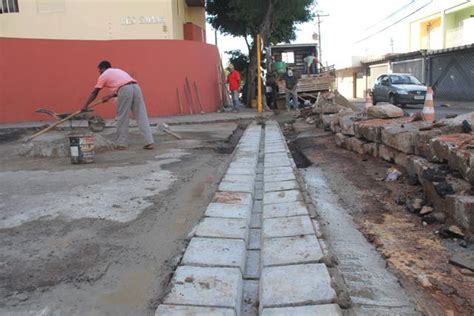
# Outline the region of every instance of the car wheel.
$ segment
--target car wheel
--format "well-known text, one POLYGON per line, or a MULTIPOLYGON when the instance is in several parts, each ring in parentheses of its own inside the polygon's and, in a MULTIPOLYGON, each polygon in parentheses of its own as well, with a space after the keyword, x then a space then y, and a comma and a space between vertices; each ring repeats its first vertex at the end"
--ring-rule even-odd
POLYGON ((397 102, 395 97, 392 93, 389 97, 389 103, 393 105, 397 105, 397 102))
POLYGON ((372 104, 375 106, 376 105, 378 101, 376 99, 374 94, 372 94, 372 104))

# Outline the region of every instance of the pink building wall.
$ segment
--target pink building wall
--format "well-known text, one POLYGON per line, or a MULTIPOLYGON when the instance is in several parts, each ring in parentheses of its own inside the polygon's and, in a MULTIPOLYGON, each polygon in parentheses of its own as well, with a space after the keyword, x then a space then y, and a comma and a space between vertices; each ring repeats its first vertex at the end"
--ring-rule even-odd
MULTIPOLYGON (((139 83, 144 94, 149 116, 167 116, 180 114, 177 98, 176 88, 179 88, 184 114, 190 113, 184 87, 186 76, 190 82, 195 113, 200 111, 193 84, 196 82, 203 107, 206 112, 216 111, 220 104, 217 68, 220 59, 216 46, 193 41, 175 40, 123 40, 103 41, 20 39, 0 38, 0 123, 7 123, 31 121, 49 120, 44 114, 35 113, 36 108, 47 108, 59 112, 71 112, 79 109, 95 85, 98 75, 96 66, 102 60, 109 60, 113 66, 129 72, 139 83)), ((98 114, 107 118, 115 117, 115 108, 113 103, 109 102, 96 108, 98 114)), ((108 94, 104 90, 101 95, 108 94)))

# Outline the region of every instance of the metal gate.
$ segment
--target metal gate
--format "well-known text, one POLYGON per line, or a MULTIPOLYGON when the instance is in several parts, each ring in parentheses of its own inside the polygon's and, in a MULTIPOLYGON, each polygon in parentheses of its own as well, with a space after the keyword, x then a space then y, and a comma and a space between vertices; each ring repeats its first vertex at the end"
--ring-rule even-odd
POLYGON ((392 67, 393 73, 407 73, 411 74, 421 81, 421 82, 425 82, 425 78, 423 68, 423 60, 423 58, 416 59, 400 61, 392 62, 392 67))
POLYGON ((429 79, 434 91, 435 97, 440 99, 458 101, 474 101, 474 50, 465 50, 439 55, 428 56, 429 68, 429 79))
POLYGON ((371 65, 369 67, 370 74, 369 72, 368 85, 368 89, 372 89, 373 86, 375 81, 379 76, 383 74, 387 74, 389 71, 389 66, 388 62, 383 64, 371 65))

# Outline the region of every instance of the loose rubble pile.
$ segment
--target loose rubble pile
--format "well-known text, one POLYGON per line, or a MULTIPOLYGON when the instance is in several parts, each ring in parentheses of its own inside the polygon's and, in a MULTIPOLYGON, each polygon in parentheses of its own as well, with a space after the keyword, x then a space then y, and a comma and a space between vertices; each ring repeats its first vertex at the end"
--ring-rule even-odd
POLYGON ((443 230, 446 234, 460 238, 465 237, 459 227, 468 234, 474 233, 474 191, 472 186, 474 182, 474 135, 471 127, 474 122, 474 112, 449 119, 444 119, 434 124, 420 120, 420 115, 407 116, 400 108, 389 104, 371 106, 365 113, 356 109, 352 104, 336 93, 329 92, 321 95, 312 108, 302 110, 299 115, 309 123, 335 133, 336 144, 341 147, 363 155, 377 157, 404 167, 411 181, 420 183, 424 190, 424 199, 415 206, 407 206, 422 217, 425 225, 437 222, 453 223, 458 226, 449 225, 443 230))

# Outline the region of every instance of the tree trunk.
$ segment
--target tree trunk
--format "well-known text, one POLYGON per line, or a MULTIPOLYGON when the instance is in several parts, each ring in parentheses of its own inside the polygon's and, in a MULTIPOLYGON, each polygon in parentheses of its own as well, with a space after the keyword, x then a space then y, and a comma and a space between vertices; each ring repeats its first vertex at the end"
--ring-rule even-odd
MULTIPOLYGON (((247 106, 250 106, 251 100, 255 97, 256 89, 257 67, 261 67, 257 63, 257 53, 256 44, 257 38, 256 34, 252 34, 253 38, 253 43, 251 51, 249 53, 249 65, 247 77, 247 89, 246 93, 247 97, 247 106)), ((273 21, 273 17, 275 2, 277 0, 269 0, 268 6, 263 20, 259 27, 259 32, 263 38, 262 38, 264 43, 268 43, 267 39, 269 34, 271 30, 271 26, 273 21)))
POLYGON ((256 44, 256 39, 254 36, 252 47, 249 53, 249 65, 247 75, 247 90, 245 91, 247 98, 246 97, 247 104, 250 108, 251 102, 251 101, 255 96, 256 89, 255 85, 256 81, 255 82, 256 76, 257 67, 256 44))

